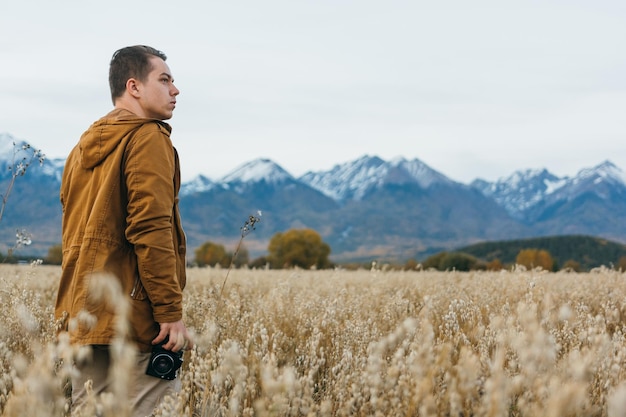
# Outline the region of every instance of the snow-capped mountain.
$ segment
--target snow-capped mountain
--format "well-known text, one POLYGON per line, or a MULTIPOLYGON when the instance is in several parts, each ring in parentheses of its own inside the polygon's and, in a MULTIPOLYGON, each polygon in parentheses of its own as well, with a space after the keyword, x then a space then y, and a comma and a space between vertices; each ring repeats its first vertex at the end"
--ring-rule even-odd
POLYGON ((64 165, 66 159, 48 159, 43 151, 22 140, 18 140, 8 133, 0 133, 0 180, 16 175, 23 176, 19 172, 21 169, 24 174, 27 170, 29 176, 34 176, 40 180, 58 182, 60 183, 64 165))
POLYGON ((575 177, 565 179, 563 186, 556 190, 554 194, 561 193, 567 193, 562 196, 570 200, 581 194, 588 192, 595 193, 604 198, 608 198, 610 190, 616 188, 622 188, 626 186, 626 177, 621 169, 608 160, 592 168, 586 168, 579 171, 575 177))
POLYGON ((215 188, 228 189, 232 187, 237 191, 242 192, 241 186, 257 183, 262 181, 268 184, 279 184, 289 180, 294 181, 294 178, 284 169, 269 159, 264 158, 260 158, 248 162, 241 165, 217 181, 214 181, 203 175, 199 175, 187 182, 181 185, 181 196, 206 192, 215 188))
POLYGON ((207 177, 203 175, 198 175, 190 181, 186 182, 181 185, 180 195, 183 196, 195 193, 201 193, 209 191, 218 185, 214 181, 207 177))
POLYGON ((494 182, 489 182, 479 179, 472 182, 471 186, 477 189, 486 196, 495 200, 499 205, 503 207, 515 218, 522 219, 525 211, 539 202, 557 189, 561 187, 566 183, 566 179, 561 179, 551 173, 545 169, 539 170, 530 170, 517 171, 507 177, 494 182))
POLYGON ((436 171, 417 159, 410 161, 403 158, 396 158, 387 162, 378 157, 366 155, 354 161, 336 165, 331 170, 324 172, 309 172, 300 177, 300 181, 316 189, 337 201, 352 200, 361 200, 367 192, 384 184, 399 184, 416 183, 424 189, 435 183, 451 184, 453 182, 440 173, 436 171))
POLYGON ((263 181, 269 184, 276 184, 295 179, 281 167, 269 159, 263 158, 259 158, 243 164, 238 167, 220 179, 215 181, 203 175, 199 175, 181 185, 181 196, 206 192, 216 188, 228 189, 232 186, 236 187, 242 184, 252 184, 263 181))
POLYGON ((574 200, 583 194, 588 193, 602 199, 608 199, 612 193, 626 191, 626 179, 622 170, 608 160, 594 167, 582 169, 575 177, 558 177, 545 169, 516 171, 512 175, 494 182, 489 182, 478 179, 470 184, 486 196, 492 198, 515 218, 522 220, 528 220, 529 213, 536 213, 539 208, 574 200))
POLYGON ((269 184, 276 184, 281 183, 287 180, 294 180, 293 176, 281 167, 269 159, 263 158, 259 158, 243 164, 222 178, 219 182, 226 183, 254 183, 264 181, 269 184))

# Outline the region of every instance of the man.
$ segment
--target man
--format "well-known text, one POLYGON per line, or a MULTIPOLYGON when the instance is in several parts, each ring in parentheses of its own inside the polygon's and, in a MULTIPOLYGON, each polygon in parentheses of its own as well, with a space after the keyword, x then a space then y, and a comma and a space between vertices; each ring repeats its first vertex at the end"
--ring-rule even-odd
POLYGON ((72 381, 74 408, 83 405, 87 395, 84 383, 91 380, 96 394, 108 391, 115 382, 108 379, 110 360, 109 346, 116 335, 116 314, 111 308, 94 301, 94 295, 90 293, 93 282, 106 274, 114 276, 130 304, 129 321, 130 332, 138 351, 137 367, 129 371, 134 382, 129 394, 134 415, 150 415, 160 399, 179 387, 178 381, 158 378, 146 374, 152 347, 166 341, 162 348, 175 352, 192 347, 193 342, 182 320, 182 293, 186 280, 185 260, 186 244, 178 209, 178 193, 180 185, 180 170, 178 156, 170 140, 171 127, 163 121, 172 117, 179 93, 163 53, 149 46, 131 46, 115 51, 110 64, 109 80, 114 110, 91 125, 68 156, 63 174, 60 196, 63 210, 62 240, 63 254, 62 273, 55 310, 56 317, 64 323, 63 329, 69 331, 71 343, 93 347, 93 359, 87 363, 77 363, 77 376, 72 381), (95 324, 84 323, 85 311, 96 318, 95 324))

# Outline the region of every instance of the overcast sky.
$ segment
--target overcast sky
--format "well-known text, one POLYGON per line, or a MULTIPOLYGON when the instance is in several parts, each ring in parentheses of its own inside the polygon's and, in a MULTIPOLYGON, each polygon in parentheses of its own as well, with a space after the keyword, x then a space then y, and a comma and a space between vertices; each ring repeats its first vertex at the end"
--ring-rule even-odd
POLYGON ((467 183, 478 177, 492 181, 521 169, 545 168, 562 177, 610 160, 626 171, 626 2, 622 0, 484 0, 398 1, 350 0, 134 1, 0 0, 0 130, 31 143, 50 157, 65 157, 87 126, 111 109, 107 77, 110 57, 118 47, 146 43, 164 51, 180 92, 172 123, 172 138, 180 153, 184 180, 203 174, 216 180, 246 162, 259 157, 270 158, 296 177, 308 171, 321 171, 367 154, 389 159, 396 157, 417 158, 452 179, 467 183))

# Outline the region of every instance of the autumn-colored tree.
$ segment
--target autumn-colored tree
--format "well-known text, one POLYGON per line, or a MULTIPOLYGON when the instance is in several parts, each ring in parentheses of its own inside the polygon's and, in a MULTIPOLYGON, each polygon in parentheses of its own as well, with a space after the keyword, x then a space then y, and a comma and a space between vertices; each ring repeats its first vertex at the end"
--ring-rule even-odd
POLYGON ((486 269, 490 271, 500 271, 505 268, 504 267, 504 266, 500 260, 496 258, 486 263, 486 269))
POLYGON ((283 233, 277 233, 271 238, 268 248, 268 260, 272 268, 279 269, 287 267, 298 267, 307 269, 314 267, 321 269, 330 267, 331 264, 328 258, 331 251, 330 246, 324 242, 319 234, 314 229, 291 229, 283 233))
POLYGON ((519 252, 516 258, 516 264, 525 266, 526 268, 531 269, 538 267, 548 271, 552 271, 555 264, 553 259, 549 252, 545 250, 536 249, 532 248, 533 249, 524 249, 519 252))
POLYGON ((223 245, 208 241, 206 242, 195 250, 195 261, 198 266, 214 266, 218 264, 224 267, 229 267, 230 259, 223 245))
POLYGON ((62 261, 62 245, 60 244, 56 244, 58 245, 54 245, 49 248, 48 253, 45 259, 46 263, 52 264, 55 265, 61 265, 62 261))
POLYGON ((417 270, 421 268, 421 265, 414 259, 409 259, 405 264, 403 268, 405 270, 417 270))
POLYGON ((582 270, 579 262, 571 259, 566 261, 563 265, 562 269, 566 271, 579 272, 582 270))
POLYGON ((624 271, 626 271, 626 256, 623 256, 619 258, 618 262, 618 266, 619 270, 624 271))

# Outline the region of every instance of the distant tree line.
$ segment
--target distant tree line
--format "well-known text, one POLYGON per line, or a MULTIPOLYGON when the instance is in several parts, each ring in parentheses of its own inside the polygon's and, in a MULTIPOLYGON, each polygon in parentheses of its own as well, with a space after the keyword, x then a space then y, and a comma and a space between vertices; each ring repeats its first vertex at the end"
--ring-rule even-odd
POLYGON ((511 268, 515 265, 522 265, 529 269, 539 268, 549 271, 555 271, 564 270, 578 272, 584 272, 600 266, 626 271, 626 245, 595 237, 577 236, 557 236, 541 238, 494 242, 485 242, 469 246, 450 252, 443 251, 430 256, 420 263, 414 260, 409 260, 405 265, 405 269, 430 268, 444 271, 449 270, 467 271, 472 270, 498 270, 511 268))
MULTIPOLYGON (((545 250, 533 248, 527 248, 520 251, 517 255, 515 261, 510 265, 503 264, 498 258, 486 262, 464 252, 441 252, 427 258, 423 263, 419 264, 415 262, 407 262, 405 269, 433 269, 441 271, 448 271, 452 270, 461 271, 483 270, 498 271, 514 265, 521 265, 529 269, 539 268, 549 271, 554 271, 558 270, 557 265, 549 252, 545 250)), ((569 268, 577 272, 581 271, 579 266, 571 262, 569 268)))
POLYGON ((498 260, 505 265, 509 265, 521 262, 517 258, 523 249, 534 249, 546 251, 552 258, 554 263, 552 268, 545 268, 552 270, 567 269, 585 271, 601 266, 605 266, 610 268, 626 270, 626 245, 598 237, 578 235, 566 235, 504 241, 483 242, 461 248, 457 251, 469 254, 487 263, 498 260))
MULTIPOLYGON (((626 271, 626 246, 621 244, 594 237, 584 236, 559 236, 552 237, 481 243, 464 247, 454 251, 443 251, 432 255, 421 261, 410 259, 404 263, 388 265, 394 269, 426 269, 467 271, 476 270, 498 270, 510 268, 514 265, 522 265, 530 269, 539 267, 548 271, 568 270, 578 272, 583 272, 602 265, 626 271)), ((208 266, 266 268, 279 269, 296 267, 306 269, 314 268, 322 269, 334 266, 329 258, 332 249, 315 230, 305 228, 276 233, 269 241, 267 255, 250 260, 246 246, 241 244, 237 253, 230 252, 221 244, 209 240, 196 249, 192 260, 193 264, 201 267, 208 266)), ((43 261, 49 264, 61 264, 62 256, 61 245, 54 245, 49 249, 48 254, 43 261)), ((371 261, 362 263, 344 264, 341 266, 350 269, 371 268, 371 261)), ((15 263, 29 258, 6 257, 5 263, 15 263)))

